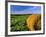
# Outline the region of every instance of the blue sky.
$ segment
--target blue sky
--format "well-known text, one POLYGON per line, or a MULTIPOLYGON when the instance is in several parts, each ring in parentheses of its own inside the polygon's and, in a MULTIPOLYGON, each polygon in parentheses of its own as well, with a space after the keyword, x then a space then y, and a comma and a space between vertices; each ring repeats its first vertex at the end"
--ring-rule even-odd
POLYGON ((41 12, 41 6, 25 6, 15 5, 11 5, 10 8, 11 14, 40 14, 41 12))

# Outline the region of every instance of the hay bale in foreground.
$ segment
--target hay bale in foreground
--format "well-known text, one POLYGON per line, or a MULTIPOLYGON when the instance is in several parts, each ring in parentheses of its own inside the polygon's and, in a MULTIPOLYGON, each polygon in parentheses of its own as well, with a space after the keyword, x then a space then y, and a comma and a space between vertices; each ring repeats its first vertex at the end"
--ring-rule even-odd
POLYGON ((28 27, 30 31, 34 31, 35 30, 34 25, 37 25, 37 22, 41 19, 41 15, 39 14, 32 14, 32 15, 28 17, 27 22, 27 27, 28 27))

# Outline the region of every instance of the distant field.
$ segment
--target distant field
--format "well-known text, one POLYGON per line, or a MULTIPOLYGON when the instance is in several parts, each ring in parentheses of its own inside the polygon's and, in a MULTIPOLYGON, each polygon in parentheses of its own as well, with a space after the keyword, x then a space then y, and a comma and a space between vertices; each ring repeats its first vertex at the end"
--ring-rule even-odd
POLYGON ((22 15, 24 14, 19 15, 17 14, 18 15, 12 14, 11 17, 11 31, 28 31, 28 29, 26 25, 27 25, 26 22, 27 19, 31 14, 22 15))

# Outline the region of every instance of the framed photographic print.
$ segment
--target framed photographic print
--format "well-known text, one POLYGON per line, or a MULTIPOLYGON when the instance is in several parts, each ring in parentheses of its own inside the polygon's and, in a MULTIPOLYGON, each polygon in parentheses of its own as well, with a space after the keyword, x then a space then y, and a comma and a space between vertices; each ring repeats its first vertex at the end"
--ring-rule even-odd
POLYGON ((44 3, 34 2, 7 2, 6 6, 7 4, 6 9, 6 34, 9 35, 31 35, 44 34, 45 32, 45 13, 44 9, 45 11, 44 7, 45 9, 44 3))

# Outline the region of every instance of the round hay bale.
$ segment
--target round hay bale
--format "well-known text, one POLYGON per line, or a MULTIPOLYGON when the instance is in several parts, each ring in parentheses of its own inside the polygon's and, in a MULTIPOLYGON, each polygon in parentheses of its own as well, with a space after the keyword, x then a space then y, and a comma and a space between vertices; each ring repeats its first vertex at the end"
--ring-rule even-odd
POLYGON ((41 19, 41 15, 39 14, 33 14, 27 18, 27 27, 28 27, 30 31, 34 31, 35 30, 34 25, 38 23, 36 22, 40 21, 38 20, 41 19))

